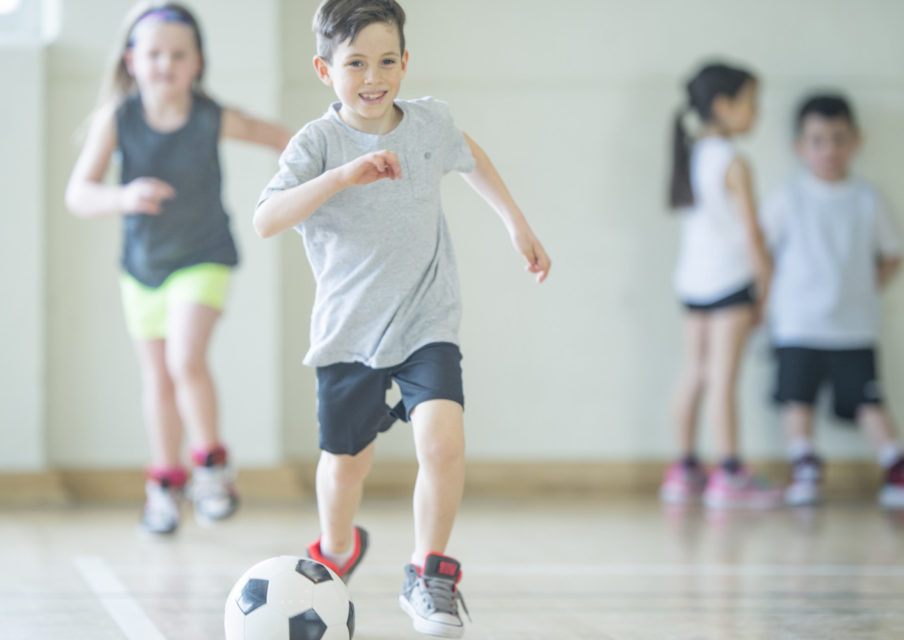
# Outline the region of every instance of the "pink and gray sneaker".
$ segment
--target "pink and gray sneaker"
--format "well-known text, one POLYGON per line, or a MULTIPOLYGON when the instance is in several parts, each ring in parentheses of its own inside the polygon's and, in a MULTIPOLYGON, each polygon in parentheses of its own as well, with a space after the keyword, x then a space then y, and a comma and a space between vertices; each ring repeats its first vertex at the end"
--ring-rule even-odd
POLYGON ((679 461, 674 463, 667 468, 659 493, 662 502, 668 504, 692 504, 700 501, 707 485, 707 475, 702 466, 685 464, 679 461))
POLYGON ((721 466, 710 474, 703 496, 704 503, 707 507, 723 509, 766 509, 776 507, 782 503, 783 493, 781 489, 771 487, 761 478, 752 474, 747 470, 743 468, 734 473, 729 472, 721 466))

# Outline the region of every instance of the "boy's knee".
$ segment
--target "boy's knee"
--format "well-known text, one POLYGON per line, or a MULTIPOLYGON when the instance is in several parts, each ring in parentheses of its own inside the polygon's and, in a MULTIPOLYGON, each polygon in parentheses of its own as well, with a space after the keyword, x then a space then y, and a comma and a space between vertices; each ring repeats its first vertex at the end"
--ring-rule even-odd
POLYGON ((459 435, 449 437, 432 438, 421 444, 417 455, 420 466, 428 468, 435 468, 440 469, 463 465, 465 452, 464 441, 459 435))
POLYGON ((368 448, 355 455, 338 455, 323 451, 321 455, 320 465, 328 480, 335 486, 353 485, 362 482, 368 474, 372 465, 372 449, 368 448))

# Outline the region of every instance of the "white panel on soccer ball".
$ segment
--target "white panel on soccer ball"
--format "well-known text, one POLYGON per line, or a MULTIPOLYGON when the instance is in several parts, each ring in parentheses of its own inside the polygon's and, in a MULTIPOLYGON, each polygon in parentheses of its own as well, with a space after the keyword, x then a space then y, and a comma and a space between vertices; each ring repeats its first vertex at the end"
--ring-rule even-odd
POLYGON ((239 589, 234 589, 227 601, 224 620, 226 640, 244 640, 244 627, 245 615, 235 603, 235 595, 239 589))
POLYGON ((347 624, 349 609, 347 588, 341 580, 333 580, 316 584, 313 589, 313 607, 329 627, 347 624))
POLYGON ((311 597, 314 585, 305 577, 295 572, 293 563, 291 570, 286 570, 274 576, 270 580, 267 607, 281 611, 286 618, 292 617, 312 608, 313 604, 311 597))
POLYGON ((289 627, 287 618, 279 609, 271 608, 269 604, 253 612, 245 618, 244 640, 271 639, 275 640, 289 637, 289 627))

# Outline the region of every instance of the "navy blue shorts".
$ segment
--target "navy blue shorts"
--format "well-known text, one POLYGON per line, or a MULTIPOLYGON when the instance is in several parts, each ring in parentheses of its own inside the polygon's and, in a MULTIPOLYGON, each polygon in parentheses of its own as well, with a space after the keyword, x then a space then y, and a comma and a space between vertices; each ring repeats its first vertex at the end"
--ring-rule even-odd
POLYGON ((778 373, 774 399, 780 403, 793 402, 810 406, 814 405, 820 388, 827 382, 832 385, 834 412, 841 419, 854 420, 860 407, 866 405, 883 405, 883 400, 877 374, 876 354, 873 348, 859 349, 827 350, 796 347, 781 347, 776 350, 778 362, 778 373))
POLYGON ((373 369, 360 363, 340 363, 316 368, 320 448, 334 454, 356 455, 374 441, 378 434, 388 430, 396 420, 408 421, 412 410, 424 401, 441 399, 454 401, 464 406, 461 365, 462 356, 457 345, 450 343, 432 343, 418 349, 402 363, 388 368, 373 369), (394 379, 398 385, 403 399, 391 409, 386 403, 385 396, 394 379))
POLYGON ((684 301, 683 304, 688 311, 709 312, 729 307, 740 305, 754 305, 756 301, 754 283, 750 283, 742 288, 715 301, 703 304, 693 303, 684 301))

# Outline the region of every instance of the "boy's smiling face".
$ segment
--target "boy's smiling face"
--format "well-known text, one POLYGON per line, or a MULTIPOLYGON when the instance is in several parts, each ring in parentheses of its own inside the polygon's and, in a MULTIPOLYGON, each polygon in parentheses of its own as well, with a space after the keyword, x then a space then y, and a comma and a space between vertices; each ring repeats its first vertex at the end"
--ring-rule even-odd
POLYGON ((408 53, 401 51, 400 37, 396 24, 377 22, 369 25, 360 31, 353 42, 346 41, 338 44, 335 48, 332 61, 328 62, 319 56, 314 59, 315 70, 322 81, 333 88, 342 105, 339 115, 344 121, 354 128, 367 133, 384 134, 395 128, 401 117, 397 112, 394 103, 407 69, 408 53))
POLYGON ((829 182, 837 182, 847 178, 852 159, 859 147, 861 140, 859 133, 845 117, 828 117, 815 113, 810 113, 803 119, 795 144, 796 152, 806 166, 816 177, 829 182))

